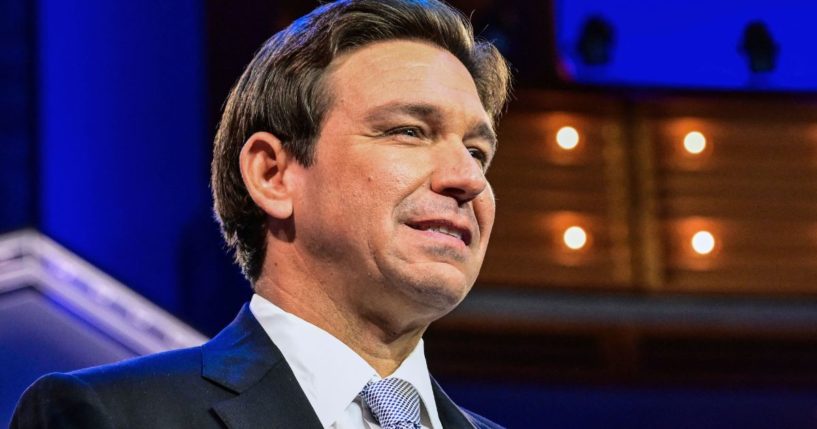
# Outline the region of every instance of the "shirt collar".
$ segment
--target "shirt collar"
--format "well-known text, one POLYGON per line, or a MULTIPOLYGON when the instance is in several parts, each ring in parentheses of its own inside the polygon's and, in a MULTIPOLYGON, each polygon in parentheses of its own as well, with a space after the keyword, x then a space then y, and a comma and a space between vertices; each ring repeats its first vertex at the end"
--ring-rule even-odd
MULTIPOLYGON (((255 293, 250 301, 250 309, 272 341, 281 351, 323 426, 328 427, 340 417, 369 381, 381 379, 375 370, 363 359, 343 342, 320 328, 282 309, 255 293)), ((403 379, 412 384, 418 392, 433 429, 442 428, 437 411, 424 353, 423 341, 421 339, 415 348, 391 376, 403 379)))

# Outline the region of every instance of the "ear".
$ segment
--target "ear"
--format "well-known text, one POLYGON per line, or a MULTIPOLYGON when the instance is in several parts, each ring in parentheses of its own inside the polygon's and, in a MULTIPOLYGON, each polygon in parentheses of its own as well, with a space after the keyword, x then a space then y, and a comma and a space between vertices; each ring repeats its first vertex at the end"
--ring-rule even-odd
POLYGON ((293 211, 293 205, 292 196, 285 176, 290 163, 295 161, 284 149, 281 141, 271 133, 265 132, 255 132, 245 143, 240 153, 239 161, 242 178, 250 196, 256 204, 271 217, 282 220, 289 218, 293 211))

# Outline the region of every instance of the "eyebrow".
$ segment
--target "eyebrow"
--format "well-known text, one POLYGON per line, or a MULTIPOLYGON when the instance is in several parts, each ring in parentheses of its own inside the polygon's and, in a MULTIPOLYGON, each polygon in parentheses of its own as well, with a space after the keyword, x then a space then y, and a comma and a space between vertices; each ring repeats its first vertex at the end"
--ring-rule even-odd
MULTIPOLYGON (((397 114, 407 115, 413 117, 429 122, 440 123, 445 116, 441 109, 434 105, 426 103, 414 103, 393 102, 374 107, 367 112, 365 118, 366 122, 376 122, 383 121, 392 115, 397 114)), ((480 121, 479 124, 471 128, 464 137, 465 140, 477 138, 486 140, 491 145, 491 149, 495 152, 497 147, 498 141, 497 136, 491 125, 485 122, 480 121)))

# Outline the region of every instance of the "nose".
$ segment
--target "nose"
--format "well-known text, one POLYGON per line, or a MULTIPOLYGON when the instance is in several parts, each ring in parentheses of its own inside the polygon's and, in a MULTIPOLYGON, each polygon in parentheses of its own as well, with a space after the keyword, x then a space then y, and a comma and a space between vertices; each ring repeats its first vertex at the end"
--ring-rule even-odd
POLYGON ((437 193, 451 197, 457 200, 460 205, 471 201, 484 191, 488 184, 481 164, 478 160, 474 159, 468 149, 461 141, 441 144, 437 158, 435 168, 431 181, 432 190, 437 193))

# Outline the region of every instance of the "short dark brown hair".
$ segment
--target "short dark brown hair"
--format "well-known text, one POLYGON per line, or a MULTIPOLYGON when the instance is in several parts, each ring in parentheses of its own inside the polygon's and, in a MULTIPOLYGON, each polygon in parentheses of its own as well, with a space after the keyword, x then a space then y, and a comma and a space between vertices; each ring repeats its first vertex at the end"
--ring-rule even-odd
POLYGON ((319 7, 270 38, 257 53, 229 94, 214 143, 211 179, 214 207, 225 241, 234 251, 236 260, 249 280, 254 282, 260 275, 264 259, 266 216, 250 197, 243 182, 239 166, 239 155, 245 142, 254 132, 267 131, 281 139, 284 149, 301 164, 308 167, 314 162, 314 144, 319 134, 323 116, 331 101, 331 95, 322 83, 326 68, 340 54, 373 42, 396 39, 418 40, 431 43, 449 51, 461 61, 473 77, 483 106, 496 122, 508 98, 510 83, 509 67, 492 43, 475 40, 470 21, 455 9, 438 0, 340 0, 319 7))

